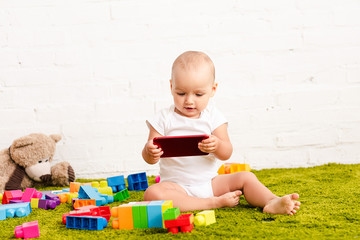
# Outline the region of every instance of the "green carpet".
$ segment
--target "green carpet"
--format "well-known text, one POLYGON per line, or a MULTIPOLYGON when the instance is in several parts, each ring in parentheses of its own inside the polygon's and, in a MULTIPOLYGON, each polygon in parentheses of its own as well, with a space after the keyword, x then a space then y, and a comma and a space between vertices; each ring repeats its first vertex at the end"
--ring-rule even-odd
MULTIPOLYGON (((53 210, 34 209, 29 216, 22 218, 11 218, 0 222, 0 239, 15 239, 14 232, 14 227, 25 222, 38 220, 40 228, 40 239, 155 239, 167 239, 171 238, 178 239, 182 238, 191 239, 312 239, 360 239, 360 164, 348 165, 329 164, 321 166, 309 168, 281 169, 268 169, 254 172, 260 180, 277 195, 284 195, 289 193, 296 192, 300 194, 301 208, 295 216, 281 216, 262 213, 261 209, 249 206, 242 196, 239 207, 216 209, 216 223, 205 227, 195 227, 191 233, 181 233, 174 235, 167 233, 165 229, 123 230, 112 229, 111 224, 104 230, 100 231, 75 230, 66 228, 61 222, 62 214, 71 211, 71 204, 62 204, 53 210)), ((132 201, 142 201, 143 192, 130 192, 130 198, 125 201, 113 203, 108 206, 112 207, 132 201)), ((149 184, 154 184, 154 177, 149 177, 149 184)), ((45 188, 39 190, 50 190, 55 188, 45 188)), ((84 182, 94 180, 80 180, 84 182)))

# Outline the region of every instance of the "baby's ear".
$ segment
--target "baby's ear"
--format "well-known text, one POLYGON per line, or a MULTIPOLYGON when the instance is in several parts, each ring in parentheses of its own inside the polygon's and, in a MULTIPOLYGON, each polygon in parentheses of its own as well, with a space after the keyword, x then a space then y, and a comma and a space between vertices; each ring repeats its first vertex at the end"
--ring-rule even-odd
POLYGON ((18 139, 13 142, 13 147, 15 148, 19 148, 24 147, 30 145, 31 145, 35 142, 34 141, 33 137, 29 136, 26 136, 22 137, 18 139))
POLYGON ((50 137, 51 138, 55 141, 55 143, 59 142, 61 139, 62 138, 61 135, 57 134, 51 134, 50 137))

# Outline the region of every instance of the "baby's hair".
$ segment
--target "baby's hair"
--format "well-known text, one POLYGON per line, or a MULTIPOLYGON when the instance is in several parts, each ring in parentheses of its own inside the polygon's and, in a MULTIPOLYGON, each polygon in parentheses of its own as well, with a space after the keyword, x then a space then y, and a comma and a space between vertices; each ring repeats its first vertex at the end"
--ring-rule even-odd
POLYGON ((173 79, 176 66, 177 67, 179 67, 184 70, 195 70, 197 69, 204 64, 208 65, 212 75, 215 80, 215 69, 213 61, 212 61, 208 55, 202 52, 198 51, 186 51, 179 56, 177 57, 172 66, 172 74, 171 78, 173 79))

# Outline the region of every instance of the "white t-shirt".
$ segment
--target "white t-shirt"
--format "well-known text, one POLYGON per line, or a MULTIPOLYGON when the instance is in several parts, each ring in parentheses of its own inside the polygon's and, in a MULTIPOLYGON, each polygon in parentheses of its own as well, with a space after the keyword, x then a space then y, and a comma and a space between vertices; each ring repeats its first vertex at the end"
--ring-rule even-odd
MULTIPOLYGON (((187 118, 176 113, 174 105, 169 108, 164 109, 159 112, 151 119, 147 121, 147 125, 150 125, 159 133, 164 136, 200 135, 204 134, 209 135, 218 127, 227 122, 225 117, 213 104, 209 104, 207 108, 203 111, 198 119, 187 118)), ((209 182, 211 179, 217 175, 216 157, 212 154, 207 155, 183 157, 161 158, 160 161, 160 177, 161 181, 168 181, 177 183, 183 185, 195 185, 209 182)))

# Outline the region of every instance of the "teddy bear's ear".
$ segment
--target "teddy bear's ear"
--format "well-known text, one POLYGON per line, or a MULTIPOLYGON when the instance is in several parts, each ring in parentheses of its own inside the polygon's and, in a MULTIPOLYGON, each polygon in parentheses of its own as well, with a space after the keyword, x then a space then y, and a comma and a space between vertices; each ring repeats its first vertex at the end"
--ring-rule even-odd
POLYGON ((30 136, 26 136, 22 137, 14 141, 13 144, 14 147, 17 148, 26 147, 24 146, 32 145, 34 143, 34 139, 30 136))
POLYGON ((55 141, 55 143, 59 142, 61 139, 62 138, 61 135, 57 134, 51 134, 50 137, 51 138, 55 141))

